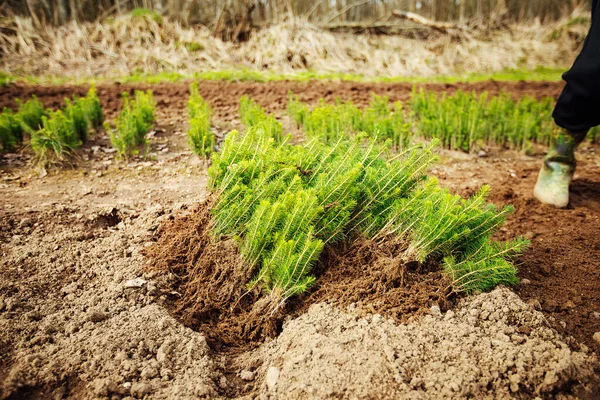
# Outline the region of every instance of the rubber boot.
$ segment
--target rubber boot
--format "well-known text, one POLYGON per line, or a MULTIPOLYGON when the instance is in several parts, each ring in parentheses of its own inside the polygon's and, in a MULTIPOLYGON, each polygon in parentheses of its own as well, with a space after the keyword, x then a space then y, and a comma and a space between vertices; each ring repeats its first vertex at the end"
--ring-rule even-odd
POLYGON ((533 194, 540 202, 560 208, 567 207, 569 200, 569 187, 575 171, 576 163, 574 152, 576 148, 585 138, 587 131, 575 133, 569 132, 560 134, 555 139, 545 158, 536 183, 533 194))

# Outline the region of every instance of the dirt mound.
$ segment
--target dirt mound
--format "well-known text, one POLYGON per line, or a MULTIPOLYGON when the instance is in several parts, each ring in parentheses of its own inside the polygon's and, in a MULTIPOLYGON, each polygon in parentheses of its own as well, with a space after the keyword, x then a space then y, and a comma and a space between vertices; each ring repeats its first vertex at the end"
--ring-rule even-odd
MULTIPOLYGON (((510 152, 504 152, 495 156, 483 157, 460 155, 464 159, 449 162, 437 167, 436 173, 443 185, 465 196, 474 192, 480 184, 488 182, 492 185, 491 201, 500 206, 511 204, 515 207, 514 213, 508 216, 506 224, 499 232, 498 240, 506 240, 521 235, 531 239, 531 244, 518 263, 521 284, 513 289, 526 301, 530 302, 547 315, 552 326, 560 332, 576 339, 600 355, 600 344, 592 338, 600 329, 600 270, 597 266, 600 258, 600 201, 600 167, 596 145, 583 144, 577 152, 578 166, 571 189, 571 202, 568 208, 559 210, 541 204, 534 198, 532 192, 541 164, 542 152, 534 158, 510 152)), ((449 159, 457 160, 457 152, 446 152, 449 159)))
POLYGON ((155 398, 214 398, 217 392, 214 382, 219 380, 206 341, 202 335, 181 325, 168 314, 167 310, 156 303, 161 294, 159 277, 143 273, 144 257, 140 254, 145 242, 167 211, 159 206, 143 213, 119 211, 122 221, 115 227, 85 223, 105 213, 99 209, 82 218, 80 208, 58 209, 38 215, 15 226, 6 242, 0 243, 2 253, 0 287, 0 398, 101 398, 115 395, 141 398, 150 394, 155 398))
POLYGON ((572 352, 556 332, 549 328, 542 314, 535 311, 507 289, 497 289, 492 292, 467 299, 455 310, 443 314, 437 309, 432 309, 432 315, 406 325, 397 325, 377 314, 366 318, 358 318, 352 308, 345 311, 323 304, 314 305, 305 315, 286 323, 280 336, 260 350, 265 362, 258 372, 262 380, 261 395, 292 399, 347 398, 409 398, 413 399, 464 398, 495 398, 549 396, 556 392, 569 393, 575 383, 588 381, 594 374, 592 367, 596 361, 595 356, 582 352, 572 352))

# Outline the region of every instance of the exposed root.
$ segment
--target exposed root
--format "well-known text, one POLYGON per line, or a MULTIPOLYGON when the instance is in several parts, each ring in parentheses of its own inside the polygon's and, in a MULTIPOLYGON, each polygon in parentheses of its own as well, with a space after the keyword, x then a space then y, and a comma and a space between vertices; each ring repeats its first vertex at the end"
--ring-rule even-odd
POLYGON ((152 261, 152 269, 171 271, 178 276, 177 288, 183 295, 175 304, 174 312, 187 325, 203 331, 209 341, 216 345, 222 344, 229 345, 260 343, 266 337, 274 336, 284 313, 278 305, 274 296, 263 297, 258 288, 248 291, 246 287, 254 272, 241 258, 237 245, 234 240, 215 241, 211 236, 210 231, 212 226, 210 210, 213 202, 209 200, 202 204, 190 215, 178 218, 160 229, 157 243, 148 249, 146 254, 152 261))
POLYGON ((246 284, 249 280, 252 272, 240 257, 236 243, 231 239, 217 242, 212 239, 210 232, 212 225, 210 211, 212 201, 208 200, 190 215, 176 220, 161 229, 157 243, 147 251, 147 255, 153 260, 153 269, 168 270, 178 275, 181 282, 180 288, 183 292, 183 296, 176 309, 185 317, 204 314, 216 311, 232 310, 235 304, 242 296, 246 284))
POLYGON ((361 239, 325 251, 313 273, 318 276, 317 285, 310 293, 291 300, 287 304, 276 290, 268 295, 258 287, 248 290, 248 284, 255 272, 242 261, 236 242, 230 239, 215 243, 210 234, 212 223, 210 211, 212 201, 208 200, 189 215, 178 218, 160 229, 157 243, 147 251, 154 269, 170 271, 178 277, 177 288, 183 295, 175 304, 173 311, 187 325, 202 331, 214 351, 222 351, 232 347, 250 349, 279 333, 284 317, 288 314, 301 314, 314 303, 327 302, 344 306, 354 303, 365 313, 380 313, 404 322, 411 316, 428 311, 433 304, 439 305, 442 310, 448 308, 449 282, 443 276, 437 264, 408 262, 403 256, 408 244, 403 240, 388 238, 380 242, 361 239))
POLYGON ((323 271, 313 292, 309 294, 300 307, 301 311, 305 310, 309 305, 323 301, 343 306, 354 304, 364 313, 379 313, 391 317, 400 322, 404 322, 411 317, 429 311, 431 306, 435 304, 443 310, 450 307, 450 283, 443 275, 436 263, 425 263, 407 262, 403 255, 406 245, 403 240, 390 238, 379 243, 363 239, 358 240, 340 253, 332 251, 325 257, 323 271))

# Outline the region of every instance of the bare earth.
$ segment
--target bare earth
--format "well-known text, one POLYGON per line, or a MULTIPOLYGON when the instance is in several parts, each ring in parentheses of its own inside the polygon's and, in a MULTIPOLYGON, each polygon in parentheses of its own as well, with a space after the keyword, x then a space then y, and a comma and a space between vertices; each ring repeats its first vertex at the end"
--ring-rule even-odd
MULTIPOLYGON (((443 184, 466 196, 486 182, 492 185, 491 202, 515 205, 516 210, 499 236, 506 238, 523 235, 532 239, 532 246, 519 262, 523 283, 512 290, 504 288, 457 301, 449 311, 440 311, 433 302, 428 315, 410 318, 406 324, 397 324, 385 315, 366 314, 355 306, 343 307, 320 303, 284 324, 280 335, 249 351, 212 349, 202 333, 182 325, 169 311, 169 299, 176 297, 168 273, 148 272, 144 249, 151 245, 160 224, 188 212, 206 197, 206 165, 187 151, 185 132, 186 85, 157 85, 158 121, 147 159, 116 161, 102 132, 85 147, 72 167, 54 168, 42 173, 32 168, 27 155, 5 155, 0 162, 0 398, 156 398, 370 398, 592 398, 599 393, 597 381, 599 344, 591 338, 600 328, 600 180, 600 159, 594 146, 584 146, 577 156, 581 161, 573 189, 572 208, 559 211, 537 204, 530 195, 542 154, 527 156, 507 151, 491 150, 486 157, 443 151, 441 164, 432 171, 443 184)), ((246 92, 252 96, 280 118, 290 88, 307 101, 338 96, 360 103, 368 100, 370 91, 405 99, 411 86, 341 83, 305 85, 296 83, 240 84, 207 82, 199 90, 216 108, 215 129, 219 135, 237 125, 237 98, 246 92)), ((0 88, 0 106, 13 106, 12 97, 35 93, 49 106, 58 106, 62 97, 84 92, 86 87, 12 87, 0 88)), ((539 83, 503 85, 488 83, 463 87, 470 90, 509 90, 516 94, 557 95, 560 85, 539 83)), ((108 119, 119 110, 118 92, 134 88, 107 84, 98 89, 108 119)), ((437 85, 436 90, 456 90, 456 86, 437 85)))

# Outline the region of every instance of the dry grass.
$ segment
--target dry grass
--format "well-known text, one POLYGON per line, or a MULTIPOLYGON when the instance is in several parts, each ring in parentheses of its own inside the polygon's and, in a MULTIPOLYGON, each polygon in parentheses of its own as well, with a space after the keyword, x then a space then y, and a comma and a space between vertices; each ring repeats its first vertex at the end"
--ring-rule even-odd
POLYGON ((425 41, 396 36, 350 35, 324 31, 300 19, 280 24, 255 33, 248 42, 236 45, 213 38, 208 30, 202 27, 187 28, 167 18, 156 20, 148 16, 138 17, 125 15, 103 23, 71 23, 57 28, 37 29, 30 19, 18 18, 0 24, 0 46, 3 50, 2 72, 17 75, 53 76, 70 76, 80 78, 122 76, 137 73, 152 74, 164 72, 176 72, 184 74, 223 69, 266 69, 280 73, 291 73, 305 70, 377 76, 427 76, 494 72, 512 68, 559 67, 568 66, 576 54, 581 37, 585 35, 587 27, 582 25, 568 25, 572 18, 552 25, 533 24, 512 26, 512 32, 500 31, 456 41, 445 35, 425 41))

